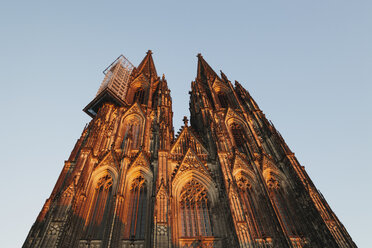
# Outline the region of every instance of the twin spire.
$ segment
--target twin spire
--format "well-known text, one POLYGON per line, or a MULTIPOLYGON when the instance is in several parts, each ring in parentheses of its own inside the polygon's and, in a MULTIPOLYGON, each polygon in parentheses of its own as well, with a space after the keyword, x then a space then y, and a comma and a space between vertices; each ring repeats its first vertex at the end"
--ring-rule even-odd
MULTIPOLYGON (((141 62, 136 69, 136 73, 138 76, 141 72, 149 78, 157 79, 158 75, 156 70, 154 61, 152 55, 152 51, 148 50, 145 57, 144 58, 141 62)), ((201 80, 203 78, 210 78, 210 77, 214 78, 216 77, 220 79, 220 78, 217 74, 205 60, 201 54, 200 52, 197 56, 198 58, 197 72, 197 76, 196 78, 201 80)), ((227 81, 227 78, 223 72, 221 70, 221 76, 224 81, 227 81)))
MULTIPOLYGON (((135 67, 122 55, 105 70, 105 78, 102 83, 95 98, 84 108, 84 112, 93 117, 96 115, 101 105, 105 102, 112 102, 119 105, 125 105, 126 103, 125 99, 127 95, 128 83, 139 76, 143 75, 153 82, 157 82, 159 78, 157 73, 152 55, 152 51, 148 50, 145 57, 137 67, 135 67)), ((206 83, 209 79, 213 80, 217 78, 223 82, 223 81, 227 82, 226 76, 221 72, 222 80, 213 70, 204 59, 200 53, 197 55, 198 59, 198 64, 196 81, 206 83)), ((162 88, 167 88, 165 77, 163 76, 161 80, 162 88)))
MULTIPOLYGON (((142 73, 145 75, 150 78, 158 78, 158 76, 153 59, 151 50, 148 50, 145 57, 144 58, 138 66, 136 70, 137 75, 138 74, 142 73)), ((219 77, 217 74, 205 60, 201 54, 200 52, 199 54, 197 54, 198 59, 197 74, 197 79, 200 79, 204 77, 219 77)), ((227 80, 227 78, 223 72, 221 70, 221 77, 225 80, 227 80)))

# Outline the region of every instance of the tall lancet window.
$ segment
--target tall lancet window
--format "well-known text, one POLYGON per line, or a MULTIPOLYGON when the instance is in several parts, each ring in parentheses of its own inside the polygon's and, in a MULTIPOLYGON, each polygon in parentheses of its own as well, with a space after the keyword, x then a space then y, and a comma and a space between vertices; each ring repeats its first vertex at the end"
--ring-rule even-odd
POLYGON ((132 184, 130 197, 129 201, 128 218, 127 232, 129 232, 129 238, 140 239, 145 239, 146 223, 147 201, 147 189, 145 180, 141 175, 134 180, 132 184))
POLYGON ((236 146, 240 152, 244 152, 247 150, 250 152, 249 150, 250 149, 245 149, 249 147, 248 141, 244 128, 240 125, 236 123, 233 123, 231 126, 231 132, 236 146))
POLYGON ((272 201, 276 211, 284 228, 288 235, 292 236, 296 235, 296 229, 295 224, 292 219, 291 216, 292 218, 291 210, 288 204, 285 193, 283 191, 282 187, 274 177, 270 175, 267 181, 267 185, 270 193, 270 197, 272 201))
POLYGON ((235 144, 239 151, 248 155, 252 155, 259 152, 259 150, 255 141, 255 139, 252 134, 249 128, 243 128, 245 127, 241 124, 234 122, 230 125, 230 127, 231 133, 235 142, 235 144))
POLYGON ((141 135, 142 131, 141 129, 142 123, 141 119, 138 115, 134 114, 125 118, 124 122, 125 123, 120 126, 120 130, 118 132, 118 136, 116 139, 116 147, 120 147, 120 148, 125 150, 130 149, 138 149, 141 144, 141 135))
POLYGON ((109 174, 105 176, 101 177, 98 181, 94 190, 94 196, 91 207, 92 206, 89 218, 90 221, 88 229, 88 235, 90 235, 98 238, 102 237, 109 210, 110 200, 111 202, 113 180, 109 174))
POLYGON ((262 222, 262 217, 259 211, 258 212, 257 204, 255 204, 255 194, 250 183, 247 178, 246 178, 242 176, 235 180, 236 181, 239 189, 239 193, 244 206, 244 212, 245 212, 248 219, 249 227, 250 230, 252 234, 256 237, 260 237, 264 236, 262 222))
POLYGON ((221 92, 221 91, 217 93, 218 98, 220 103, 220 106, 223 108, 228 108, 229 104, 227 96, 225 92, 221 92))
POLYGON ((140 140, 140 125, 138 121, 134 121, 130 124, 129 129, 129 134, 131 135, 132 141, 132 149, 137 149, 139 148, 140 140))
POLYGON ((137 89, 136 90, 134 94, 133 101, 133 102, 137 102, 136 101, 140 104, 144 104, 145 92, 143 88, 139 88, 137 89))
POLYGON ((181 226, 181 236, 184 237, 213 236, 213 231, 211 227, 210 208, 210 204, 207 193, 206 189, 199 183, 194 180, 192 180, 184 186, 180 195, 180 199, 179 206, 180 204, 181 226))

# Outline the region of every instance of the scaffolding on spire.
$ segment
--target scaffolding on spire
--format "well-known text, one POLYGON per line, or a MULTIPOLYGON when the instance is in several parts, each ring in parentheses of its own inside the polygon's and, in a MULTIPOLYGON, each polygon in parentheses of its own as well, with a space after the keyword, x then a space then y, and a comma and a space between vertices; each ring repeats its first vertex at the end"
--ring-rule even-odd
POLYGON ((96 115, 99 108, 103 103, 107 102, 111 102, 117 104, 121 106, 126 104, 125 98, 128 90, 128 86, 130 79, 131 73, 135 67, 133 65, 125 56, 121 55, 103 71, 105 77, 100 86, 95 97, 83 110, 85 112, 92 117, 96 115))
POLYGON ((105 77, 96 95, 97 97, 104 89, 108 88, 114 92, 121 100, 124 100, 128 88, 128 84, 132 70, 135 68, 130 61, 124 56, 120 55, 114 62, 103 71, 105 77))

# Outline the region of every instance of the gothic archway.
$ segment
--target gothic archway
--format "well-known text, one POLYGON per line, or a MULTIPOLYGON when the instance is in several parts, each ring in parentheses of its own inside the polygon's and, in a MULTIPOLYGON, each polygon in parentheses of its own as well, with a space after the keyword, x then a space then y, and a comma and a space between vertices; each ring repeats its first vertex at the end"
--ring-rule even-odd
POLYGON ((91 196, 86 203, 85 211, 86 215, 85 220, 85 230, 84 234, 82 238, 84 239, 88 238, 93 239, 102 239, 108 222, 108 216, 112 203, 113 193, 114 179, 107 169, 98 174, 92 181, 90 185, 89 195, 91 196))
POLYGON ((301 236, 301 231, 300 222, 296 219, 296 215, 294 211, 295 206, 293 204, 296 202, 292 199, 294 194, 289 186, 286 182, 285 177, 281 172, 272 168, 268 168, 264 170, 263 174, 269 193, 269 195, 275 211, 284 230, 288 235, 289 237, 293 238, 301 236))
POLYGON ((131 184, 130 192, 128 196, 128 211, 126 231, 125 231, 127 238, 131 239, 140 240, 144 240, 145 236, 147 219, 148 197, 148 189, 146 180, 143 176, 139 176, 133 180, 131 184))
POLYGON ((213 236, 212 223, 210 212, 211 204, 206 190, 204 186, 195 180, 193 179, 186 183, 183 187, 179 199, 179 207, 180 223, 181 237, 186 238, 194 238, 202 236, 213 236))
POLYGON ((226 120, 226 122, 227 128, 231 138, 232 142, 235 147, 239 152, 243 153, 252 158, 254 158, 254 153, 258 153, 259 151, 257 144, 254 138, 252 133, 248 127, 240 118, 233 117, 226 120))
POLYGON ((118 134, 116 142, 116 147, 119 148, 124 149, 127 147, 131 149, 137 149, 141 146, 143 129, 144 125, 143 124, 144 122, 142 117, 138 114, 133 114, 126 116, 122 119, 122 123, 118 132, 118 134))
POLYGON ((144 103, 145 97, 145 90, 141 87, 140 87, 136 89, 134 93, 133 99, 133 103, 136 102, 138 102, 140 104, 144 104, 145 102, 144 103))

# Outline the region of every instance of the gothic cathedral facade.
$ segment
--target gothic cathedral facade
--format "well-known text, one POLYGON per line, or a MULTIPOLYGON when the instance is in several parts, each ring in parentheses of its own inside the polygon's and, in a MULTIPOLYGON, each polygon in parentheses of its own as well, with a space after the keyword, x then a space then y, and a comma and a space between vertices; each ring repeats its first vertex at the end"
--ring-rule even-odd
POLYGON ((190 100, 190 124, 186 117, 178 134, 174 135, 172 101, 165 77, 158 77, 150 50, 141 63, 135 67, 122 55, 105 70, 105 78, 96 96, 83 110, 93 118, 84 129, 62 171, 50 196, 46 201, 28 235, 23 247, 95 248, 108 247, 130 248, 161 247, 167 248, 206 247, 242 247, 246 248, 303 247, 356 247, 343 225, 338 219, 274 126, 265 116, 248 92, 237 82, 233 85, 222 72, 218 76, 199 53, 196 79, 191 83, 190 100))

